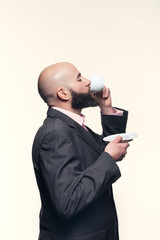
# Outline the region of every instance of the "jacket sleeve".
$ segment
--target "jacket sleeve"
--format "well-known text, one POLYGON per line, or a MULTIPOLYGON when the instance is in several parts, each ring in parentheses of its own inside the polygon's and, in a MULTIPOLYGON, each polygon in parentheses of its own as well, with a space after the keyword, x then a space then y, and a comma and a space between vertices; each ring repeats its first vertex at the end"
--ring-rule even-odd
POLYGON ((59 130, 55 130, 48 133, 44 138, 41 145, 40 154, 40 168, 45 186, 47 187, 47 191, 51 200, 52 204, 59 214, 64 218, 68 218, 74 215, 79 212, 98 197, 113 183, 121 176, 120 171, 116 163, 108 153, 104 152, 96 159, 93 164, 83 171, 81 169, 81 159, 78 158, 78 153, 75 145, 71 139, 63 132, 59 130))
POLYGON ((101 122, 103 131, 101 135, 94 133, 88 126, 87 128, 91 133, 97 141, 98 142, 100 143, 103 149, 105 148, 106 144, 107 143, 103 141, 103 138, 110 135, 120 133, 124 133, 126 130, 128 115, 128 111, 119 108, 115 108, 118 109, 124 112, 122 116, 116 115, 105 115, 101 114, 101 122))
POLYGON ((112 134, 123 133, 126 131, 126 128, 128 116, 128 111, 122 109, 116 108, 123 111, 123 115, 122 116, 112 115, 102 115, 101 113, 101 120, 103 131, 103 136, 107 136, 112 134))

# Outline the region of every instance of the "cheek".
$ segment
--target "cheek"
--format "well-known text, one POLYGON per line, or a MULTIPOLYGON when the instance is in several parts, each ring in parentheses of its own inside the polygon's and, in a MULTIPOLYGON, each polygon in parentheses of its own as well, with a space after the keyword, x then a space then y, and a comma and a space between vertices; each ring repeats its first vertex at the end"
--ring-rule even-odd
POLYGON ((91 88, 87 87, 83 84, 79 85, 77 89, 82 92, 84 93, 88 93, 90 89, 91 88))
POLYGON ((73 91, 80 92, 78 93, 83 92, 84 92, 85 88, 80 84, 76 84, 78 85, 73 86, 72 90, 73 88, 73 91))
POLYGON ((70 85, 70 89, 76 92, 81 93, 88 93, 90 89, 90 88, 85 86, 82 82, 77 82, 76 84, 74 83, 70 85))

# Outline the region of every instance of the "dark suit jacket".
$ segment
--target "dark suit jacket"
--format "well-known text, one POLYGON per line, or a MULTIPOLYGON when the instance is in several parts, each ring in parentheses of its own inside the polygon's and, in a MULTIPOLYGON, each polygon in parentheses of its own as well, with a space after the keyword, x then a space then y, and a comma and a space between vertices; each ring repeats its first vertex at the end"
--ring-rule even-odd
POLYGON ((123 116, 116 116, 106 115, 102 116, 103 136, 96 134, 88 128, 88 131, 66 115, 56 110, 49 108, 46 118, 42 126, 38 131, 35 137, 33 145, 33 160, 34 168, 42 204, 40 214, 40 229, 39 240, 118 240, 118 229, 117 216, 112 191, 112 185, 120 176, 120 171, 116 163, 110 155, 103 151, 106 144, 102 141, 103 137, 112 134, 125 131, 127 119, 127 113, 125 110, 123 116))

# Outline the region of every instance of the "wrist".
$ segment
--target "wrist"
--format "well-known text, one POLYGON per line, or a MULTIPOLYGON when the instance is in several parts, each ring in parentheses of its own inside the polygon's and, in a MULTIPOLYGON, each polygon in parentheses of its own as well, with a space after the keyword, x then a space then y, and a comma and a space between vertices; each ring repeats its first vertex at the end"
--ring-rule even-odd
POLYGON ((102 114, 105 115, 109 114, 113 114, 117 111, 112 107, 100 107, 101 111, 102 114))

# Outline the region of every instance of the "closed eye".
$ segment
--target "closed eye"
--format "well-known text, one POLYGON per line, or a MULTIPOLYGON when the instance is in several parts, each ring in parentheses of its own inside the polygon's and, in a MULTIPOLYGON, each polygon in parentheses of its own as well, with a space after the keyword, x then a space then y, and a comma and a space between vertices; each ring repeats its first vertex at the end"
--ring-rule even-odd
POLYGON ((80 72, 77 76, 77 80, 80 81, 82 81, 81 77, 82 77, 80 72))

